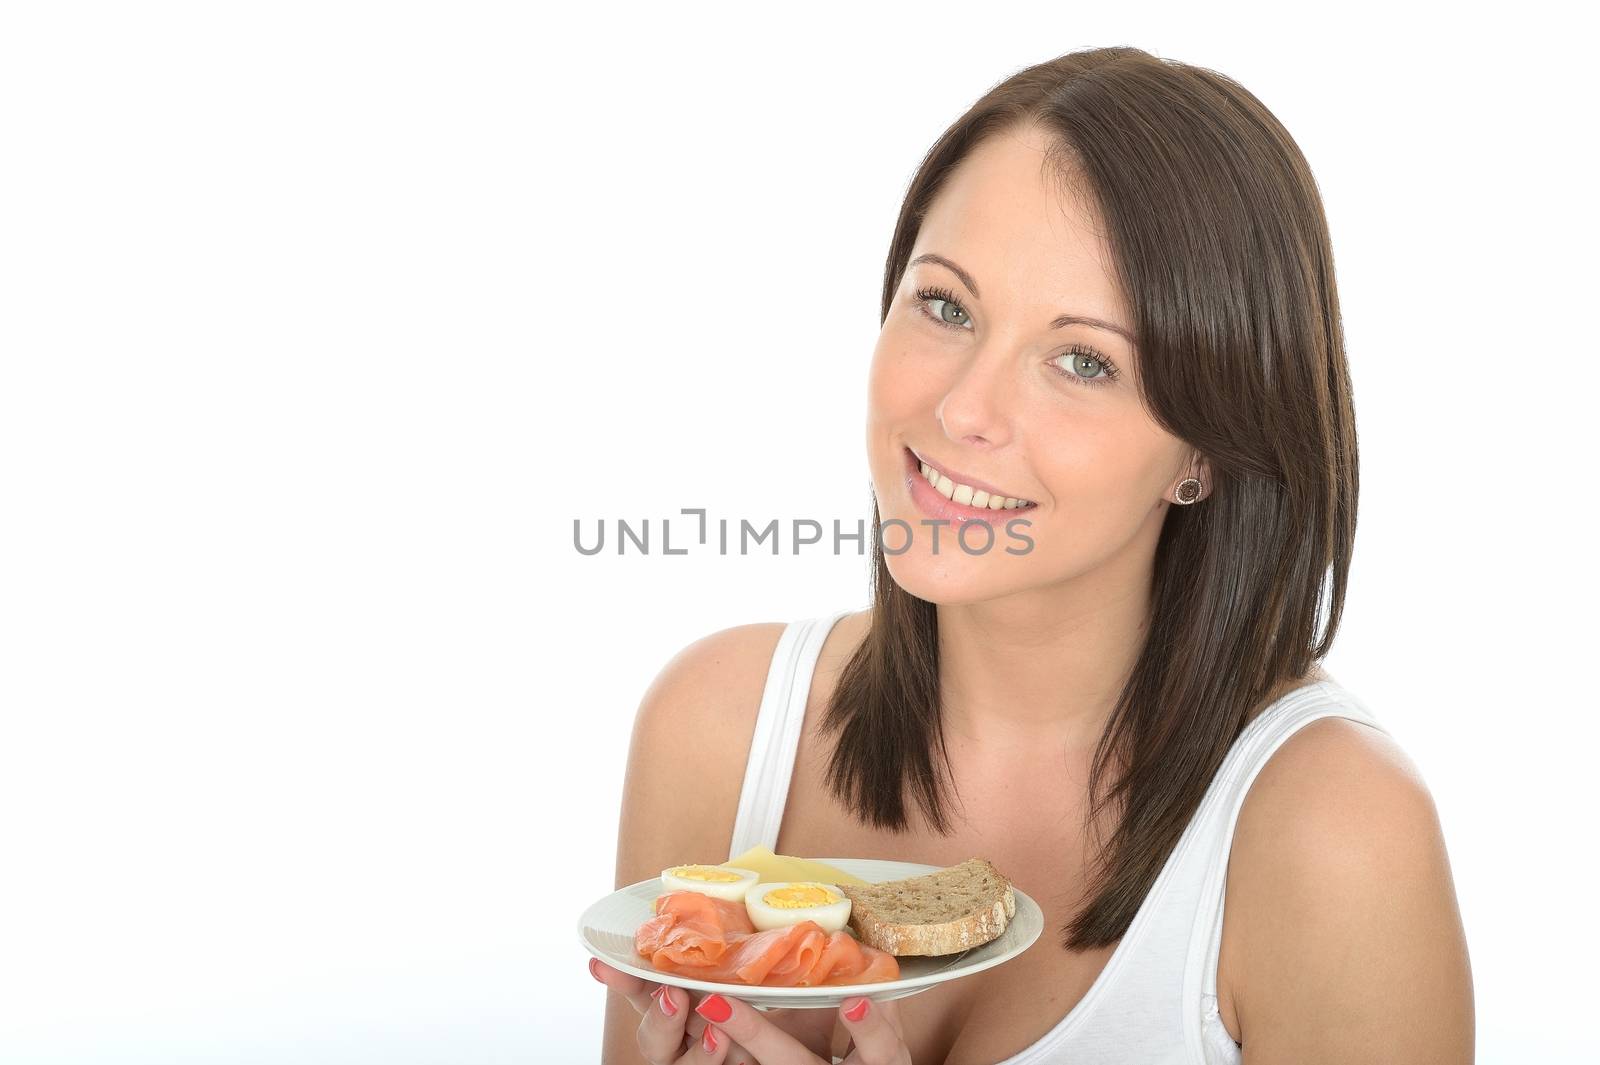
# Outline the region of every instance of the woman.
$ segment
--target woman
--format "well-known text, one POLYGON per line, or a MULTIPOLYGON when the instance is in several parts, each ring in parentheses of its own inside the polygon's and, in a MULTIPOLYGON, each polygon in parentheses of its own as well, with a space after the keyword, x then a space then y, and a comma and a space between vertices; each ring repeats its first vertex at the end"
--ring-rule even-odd
POLYGON ((988 93, 936 143, 909 187, 889 253, 870 389, 867 444, 879 526, 872 609, 804 623, 746 625, 701 638, 670 662, 645 697, 635 726, 619 837, 619 886, 686 860, 719 861, 759 842, 785 854, 878 857, 950 865, 976 854, 990 859, 1043 907, 1051 935, 1003 966, 899 1000, 765 1014, 726 996, 699 1005, 597 963, 591 969, 610 989, 605 1061, 825 1063, 849 1035, 851 1062, 1240 1062, 1471 1061, 1474 1025, 1470 963, 1432 798, 1411 763, 1362 703, 1319 668, 1340 622, 1356 522, 1357 440, 1326 221, 1312 176, 1291 138, 1253 95, 1223 76, 1124 47, 1075 52, 1015 74, 988 93), (803 715, 796 752, 761 741, 790 704, 803 715), (693 811, 674 800, 684 764, 704 771, 693 811))

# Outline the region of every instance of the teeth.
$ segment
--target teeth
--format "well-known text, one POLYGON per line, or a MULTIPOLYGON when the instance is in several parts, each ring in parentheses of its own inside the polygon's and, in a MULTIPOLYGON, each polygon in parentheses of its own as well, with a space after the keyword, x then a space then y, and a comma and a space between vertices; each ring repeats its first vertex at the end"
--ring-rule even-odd
POLYGON ((954 483, 951 479, 937 472, 927 462, 920 462, 920 470, 923 476, 942 495, 958 504, 994 510, 1019 508, 1032 505, 1030 501, 996 495, 992 496, 982 490, 976 490, 967 485, 954 483))

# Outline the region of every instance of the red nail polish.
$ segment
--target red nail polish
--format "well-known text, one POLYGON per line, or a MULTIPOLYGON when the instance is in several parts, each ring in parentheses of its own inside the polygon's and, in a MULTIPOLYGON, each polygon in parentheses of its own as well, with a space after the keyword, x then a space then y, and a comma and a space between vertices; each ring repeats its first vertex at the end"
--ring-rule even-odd
POLYGON ((590 957, 588 967, 591 974, 597 981, 604 983, 603 979, 598 968, 599 963, 598 959, 590 957))
POLYGON ((718 993, 713 993, 700 1003, 696 1008, 696 1012, 706 1019, 715 1023, 724 1023, 731 1017, 732 1011, 731 1005, 718 993))
POLYGON ((853 1022, 860 1022, 865 1016, 868 1009, 868 999, 862 998, 858 1004, 845 1011, 844 1016, 853 1022))
POLYGON ((717 1048, 718 1044, 715 1037, 713 1027, 709 1024, 703 1029, 702 1046, 706 1053, 713 1053, 717 1048))
POLYGON ((657 998, 658 1003, 663 1013, 668 1016, 674 1016, 679 1010, 672 1001, 667 986, 663 985, 657 998))

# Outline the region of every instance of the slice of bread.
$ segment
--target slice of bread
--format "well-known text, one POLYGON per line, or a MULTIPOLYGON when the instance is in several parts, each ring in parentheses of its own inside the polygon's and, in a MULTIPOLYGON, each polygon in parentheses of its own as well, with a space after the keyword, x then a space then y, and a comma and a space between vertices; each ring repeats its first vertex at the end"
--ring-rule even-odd
POLYGON ((933 956, 957 953, 987 943, 1001 935, 1015 912, 1015 893, 1010 881, 985 859, 976 857, 931 874, 867 885, 840 884, 837 889, 851 899, 850 925, 860 942, 899 956, 933 956))

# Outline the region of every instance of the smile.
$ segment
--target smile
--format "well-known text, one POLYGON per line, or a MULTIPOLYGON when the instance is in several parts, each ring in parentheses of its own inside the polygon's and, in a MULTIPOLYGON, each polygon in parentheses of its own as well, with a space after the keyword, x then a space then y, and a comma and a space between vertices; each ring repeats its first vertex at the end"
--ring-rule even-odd
POLYGON ((949 520, 964 521, 992 518, 997 511, 1015 511, 1032 509, 1037 506, 1036 502, 1010 495, 995 486, 928 461, 907 447, 904 452, 908 488, 919 508, 933 516, 949 520))

